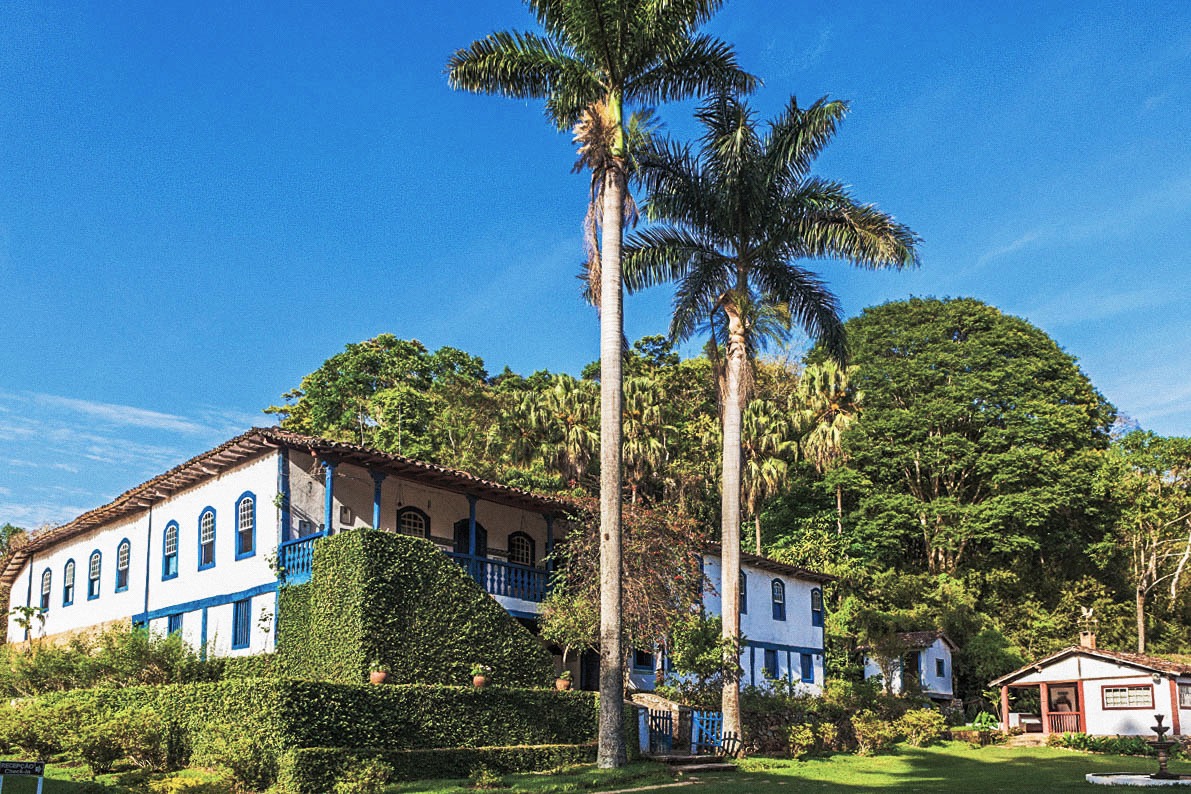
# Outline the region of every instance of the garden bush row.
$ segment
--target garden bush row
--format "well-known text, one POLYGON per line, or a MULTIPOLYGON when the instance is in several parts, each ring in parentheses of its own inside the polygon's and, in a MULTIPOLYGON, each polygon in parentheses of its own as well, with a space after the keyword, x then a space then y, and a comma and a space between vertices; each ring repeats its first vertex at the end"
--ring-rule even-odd
POLYGON ((230 679, 226 681, 150 687, 101 688, 54 693, 0 707, 0 745, 47 759, 66 751, 102 772, 121 757, 148 768, 177 768, 188 764, 221 767, 249 788, 265 788, 277 775, 282 755, 296 748, 365 747, 378 751, 499 746, 584 744, 595 740, 597 720, 596 699, 592 693, 418 685, 377 687, 288 680, 230 679))
POLYGON ((546 770, 570 764, 591 762, 595 757, 596 745, 592 743, 575 744, 499 747, 440 748, 408 750, 394 750, 370 748, 299 748, 284 754, 280 760, 279 785, 288 794, 324 794, 335 790, 341 782, 362 775, 356 770, 369 769, 368 761, 383 762, 386 780, 410 780, 422 778, 454 778, 467 777, 477 770, 486 769, 499 773, 546 770))
MULTIPOLYGON (((1157 751, 1146 739, 1136 736, 1091 736, 1081 733, 1051 733, 1047 739, 1047 745, 1054 747, 1060 747, 1088 752, 1122 755, 1145 756, 1157 756, 1157 751)), ((1172 756, 1184 755, 1188 754, 1188 748, 1181 744, 1176 744, 1169 751, 1172 756)))

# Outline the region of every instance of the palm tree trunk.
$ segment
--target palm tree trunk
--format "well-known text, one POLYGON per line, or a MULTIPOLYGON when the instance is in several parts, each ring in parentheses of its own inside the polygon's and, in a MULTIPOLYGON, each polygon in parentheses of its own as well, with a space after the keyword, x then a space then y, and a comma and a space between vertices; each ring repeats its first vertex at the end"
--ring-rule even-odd
POLYGON ((836 488, 837 525, 837 534, 842 536, 843 532, 842 515, 842 486, 837 483, 836 488))
POLYGON ((759 513, 754 513, 755 533, 755 552, 758 556, 762 556, 762 533, 759 513))
POLYGON ((600 528, 600 668, 597 766, 601 768, 621 767, 627 763, 623 725, 623 705, 622 594, 621 475, 622 453, 622 381, 623 329, 621 265, 623 206, 626 190, 625 175, 621 168, 611 167, 605 177, 603 214, 602 221, 600 335, 601 341, 600 528))
POLYGON ((742 377, 746 354, 742 325, 739 317, 729 314, 730 338, 726 358, 726 384, 723 409, 721 552, 722 579, 721 584, 723 635, 729 642, 725 660, 727 669, 734 673, 725 677, 722 694, 723 730, 742 738, 742 722, 740 708, 739 656, 740 612, 741 480, 742 377))

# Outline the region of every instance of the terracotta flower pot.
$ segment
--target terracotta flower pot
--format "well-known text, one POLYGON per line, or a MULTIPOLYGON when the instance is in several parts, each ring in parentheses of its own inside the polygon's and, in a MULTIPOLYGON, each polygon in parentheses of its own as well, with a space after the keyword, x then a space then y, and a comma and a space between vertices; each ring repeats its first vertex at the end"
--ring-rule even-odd
POLYGON ((562 678, 556 678, 555 683, 556 690, 561 691, 565 691, 571 689, 572 684, 571 680, 562 678))
POLYGON ((370 683, 377 685, 384 684, 387 679, 388 674, 387 671, 381 671, 371 671, 369 675, 370 683))
POLYGON ((479 688, 485 688, 488 684, 488 680, 487 676, 483 675, 474 675, 472 681, 474 687, 479 688))

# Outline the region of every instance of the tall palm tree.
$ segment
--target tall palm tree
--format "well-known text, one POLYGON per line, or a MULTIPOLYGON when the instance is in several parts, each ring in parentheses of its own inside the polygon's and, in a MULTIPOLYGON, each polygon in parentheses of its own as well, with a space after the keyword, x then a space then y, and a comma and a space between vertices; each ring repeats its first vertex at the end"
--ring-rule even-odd
MULTIPOLYGON (((819 363, 808 365, 802 373, 796 395, 799 404, 798 421, 804 433, 801 443, 802 452, 820 474, 834 468, 847 459, 842 443, 843 432, 854 424, 859 415, 863 394, 851 387, 850 380, 856 371, 855 367, 842 367, 834 360, 826 359, 819 363)), ((842 535, 842 485, 836 482, 837 532, 842 535)))
MULTIPOLYGON (((847 111, 846 103, 822 99, 803 109, 793 98, 765 132, 759 131, 752 113, 741 100, 723 93, 702 104, 696 116, 704 129, 698 153, 687 146, 660 140, 644 159, 643 182, 648 192, 647 216, 658 224, 633 235, 625 248, 625 283, 632 291, 668 281, 678 282, 671 332, 678 340, 690 337, 708 318, 725 337, 722 419, 722 594, 724 635, 732 646, 739 643, 739 593, 742 412, 749 397, 750 351, 759 341, 754 333, 771 308, 782 307, 791 319, 838 360, 846 357, 844 332, 837 300, 814 273, 797 263, 806 258, 839 258, 866 268, 900 268, 918 264, 915 233, 871 205, 858 204, 842 184, 813 176, 809 170, 847 111)), ((740 734, 739 680, 729 675, 723 689, 724 729, 740 734)), ((725 660, 738 667, 738 658, 725 660)))
POLYGON ((739 68, 731 46, 696 31, 722 6, 722 0, 526 0, 543 32, 497 32, 456 52, 448 62, 448 80, 454 88, 513 97, 545 99, 548 115, 561 131, 576 126, 586 113, 600 115, 602 128, 609 129, 602 192, 599 291, 601 351, 600 519, 601 554, 600 701, 598 766, 608 768, 626 763, 622 719, 624 658, 621 619, 621 449, 622 343, 623 335, 621 257, 627 185, 624 118, 626 104, 652 104, 704 94, 714 90, 751 91, 757 80, 739 68))
POLYGON ((663 467, 666 457, 666 439, 677 431, 667 423, 665 414, 666 398, 660 385, 655 379, 645 376, 638 376, 627 379, 624 384, 624 411, 623 444, 624 473, 632 504, 636 504, 641 487, 651 475, 656 473, 663 467))

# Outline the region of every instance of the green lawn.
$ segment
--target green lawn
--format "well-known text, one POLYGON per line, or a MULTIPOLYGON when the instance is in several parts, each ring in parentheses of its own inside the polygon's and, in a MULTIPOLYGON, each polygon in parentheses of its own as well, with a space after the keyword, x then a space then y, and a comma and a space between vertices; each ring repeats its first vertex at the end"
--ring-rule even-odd
MULTIPOLYGON (((702 775, 698 784, 674 789, 679 794, 692 791, 737 793, 813 791, 832 792, 894 791, 981 792, 1031 792, 1104 791, 1102 787, 1086 784, 1083 776, 1090 772, 1151 772, 1157 768, 1152 759, 1096 755, 1042 747, 988 747, 973 749, 967 743, 952 742, 929 748, 898 747, 894 753, 870 757, 846 755, 804 761, 758 758, 741 760, 739 773, 702 775)), ((651 764, 635 764, 624 770, 601 771, 590 768, 572 775, 505 775, 503 792, 576 792, 634 788, 668 782, 664 772, 651 764)), ((406 784, 390 787, 387 794, 459 794, 476 791, 466 788, 467 781, 439 781, 406 784)), ((1171 771, 1191 774, 1191 762, 1171 763, 1171 771)))
MULTIPOLYGON (((883 791, 992 792, 1058 792, 1103 790, 1083 782, 1087 772, 1151 772, 1157 767, 1152 759, 1096 755, 1042 747, 989 747, 973 749, 965 743, 953 742, 921 749, 900 745, 894 753, 871 757, 843 755, 805 761, 755 758, 741 760, 739 773, 701 775, 698 783, 673 790, 677 792, 781 792, 806 791, 840 792, 883 791)), ((673 780, 662 766, 644 761, 619 770, 597 770, 592 766, 575 767, 560 774, 522 774, 502 776, 506 787, 494 791, 550 794, 627 789, 668 784, 673 780)), ((92 791, 121 792, 129 790, 112 784, 114 776, 103 776, 104 789, 85 782, 85 768, 51 767, 43 794, 88 794, 92 791)), ((465 780, 436 780, 392 785, 386 794, 461 794, 474 792, 465 780)), ((4 783, 3 794, 33 794, 33 779, 11 778, 4 783)), ((1191 761, 1172 762, 1171 771, 1191 774, 1191 761)), ((202 773, 188 771, 187 776, 212 779, 202 773)))

